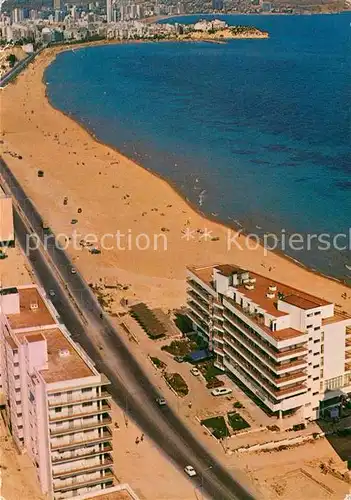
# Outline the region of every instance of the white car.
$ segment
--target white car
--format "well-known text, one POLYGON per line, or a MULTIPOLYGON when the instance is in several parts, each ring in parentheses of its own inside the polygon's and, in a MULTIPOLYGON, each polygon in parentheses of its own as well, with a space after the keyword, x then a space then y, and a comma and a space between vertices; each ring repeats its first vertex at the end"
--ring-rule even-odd
POLYGON ((201 374, 200 370, 199 370, 195 367, 193 367, 190 371, 192 375, 197 376, 199 376, 201 374))
POLYGON ((51 297, 55 297, 55 291, 51 289, 50 291, 49 289, 49 296, 51 297))
POLYGON ((197 474, 193 466, 189 465, 188 465, 184 468, 184 472, 190 477, 193 477, 197 475, 197 474))
POLYGON ((71 270, 71 274, 76 274, 77 273, 76 269, 72 267, 71 270))
POLYGON ((228 395, 228 394, 232 393, 232 389, 223 387, 219 387, 221 388, 216 388, 211 391, 211 394, 214 396, 228 395))

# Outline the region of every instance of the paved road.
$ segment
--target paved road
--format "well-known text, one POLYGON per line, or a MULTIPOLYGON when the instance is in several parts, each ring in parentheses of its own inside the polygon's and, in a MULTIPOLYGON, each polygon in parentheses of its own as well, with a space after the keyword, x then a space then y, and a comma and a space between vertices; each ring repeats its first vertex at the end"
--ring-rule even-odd
MULTIPOLYGON (((41 250, 30 250, 29 258, 37 276, 47 291, 51 289, 55 291, 53 303, 73 337, 86 351, 96 364, 97 368, 108 376, 111 382, 110 392, 116 401, 173 462, 181 469, 189 463, 197 469, 198 476, 192 479, 195 489, 216 500, 254 500, 253 496, 209 454, 170 408, 160 408, 154 401, 159 394, 139 365, 131 352, 100 307, 90 289, 79 274, 71 274, 72 265, 65 252, 54 247, 52 240, 47 246, 47 254, 41 250), (100 333, 108 347, 108 353, 104 354, 91 340, 91 327, 100 333), (79 315, 76 307, 80 309, 79 315)), ((24 249, 30 232, 35 232, 43 239, 42 219, 4 162, 0 158, 0 174, 10 189, 18 205, 14 212, 16 236, 20 244, 24 249)))

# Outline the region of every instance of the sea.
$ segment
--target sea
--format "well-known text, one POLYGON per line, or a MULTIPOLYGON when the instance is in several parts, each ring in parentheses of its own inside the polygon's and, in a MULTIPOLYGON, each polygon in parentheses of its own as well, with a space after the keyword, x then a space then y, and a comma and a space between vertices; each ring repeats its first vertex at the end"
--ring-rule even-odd
POLYGON ((201 212, 264 241, 267 247, 274 246, 303 265, 351 284, 351 12, 327 15, 269 15, 191 16, 179 17, 162 22, 192 23, 204 18, 221 18, 231 25, 252 25, 269 32, 269 39, 235 40, 222 44, 204 42, 132 43, 82 48, 61 53, 45 72, 47 91, 51 103, 86 127, 98 138, 167 180, 201 212))

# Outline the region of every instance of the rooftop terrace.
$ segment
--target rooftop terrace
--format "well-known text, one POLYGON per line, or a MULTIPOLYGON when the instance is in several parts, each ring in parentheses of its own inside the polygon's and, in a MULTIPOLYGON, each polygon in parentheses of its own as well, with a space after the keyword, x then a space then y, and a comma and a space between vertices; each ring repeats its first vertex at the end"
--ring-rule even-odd
POLYGON ((16 314, 8 314, 7 317, 10 325, 13 330, 24 328, 35 328, 49 325, 53 325, 57 322, 54 317, 44 302, 36 287, 30 287, 26 288, 20 288, 18 289, 20 305, 20 312, 16 314))

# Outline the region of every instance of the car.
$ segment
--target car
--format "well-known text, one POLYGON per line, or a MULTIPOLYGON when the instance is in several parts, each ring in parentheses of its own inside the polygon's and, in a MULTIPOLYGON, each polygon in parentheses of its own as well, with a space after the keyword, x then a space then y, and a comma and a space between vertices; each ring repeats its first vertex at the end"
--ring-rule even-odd
POLYGON ((55 297, 55 295, 56 295, 54 290, 50 289, 49 292, 49 296, 51 297, 55 297))
POLYGON ((192 375, 197 376, 199 376, 201 374, 200 370, 195 367, 193 367, 190 371, 192 375))
POLYGON ((232 393, 232 389, 223 387, 219 387, 221 388, 216 388, 211 391, 211 394, 214 396, 218 396, 231 394, 232 393))
POLYGON ((189 477, 193 477, 197 475, 196 471, 193 466, 189 465, 187 465, 186 467, 185 465, 184 471, 189 477))
POLYGON ((71 270, 71 274, 76 274, 77 273, 76 269, 72 267, 71 270))
POLYGON ((184 357, 182 356, 175 356, 174 359, 176 362, 180 363, 184 362, 184 357))
POLYGON ((161 397, 158 397, 156 400, 157 404, 160 406, 165 406, 167 404, 165 399, 161 397))

